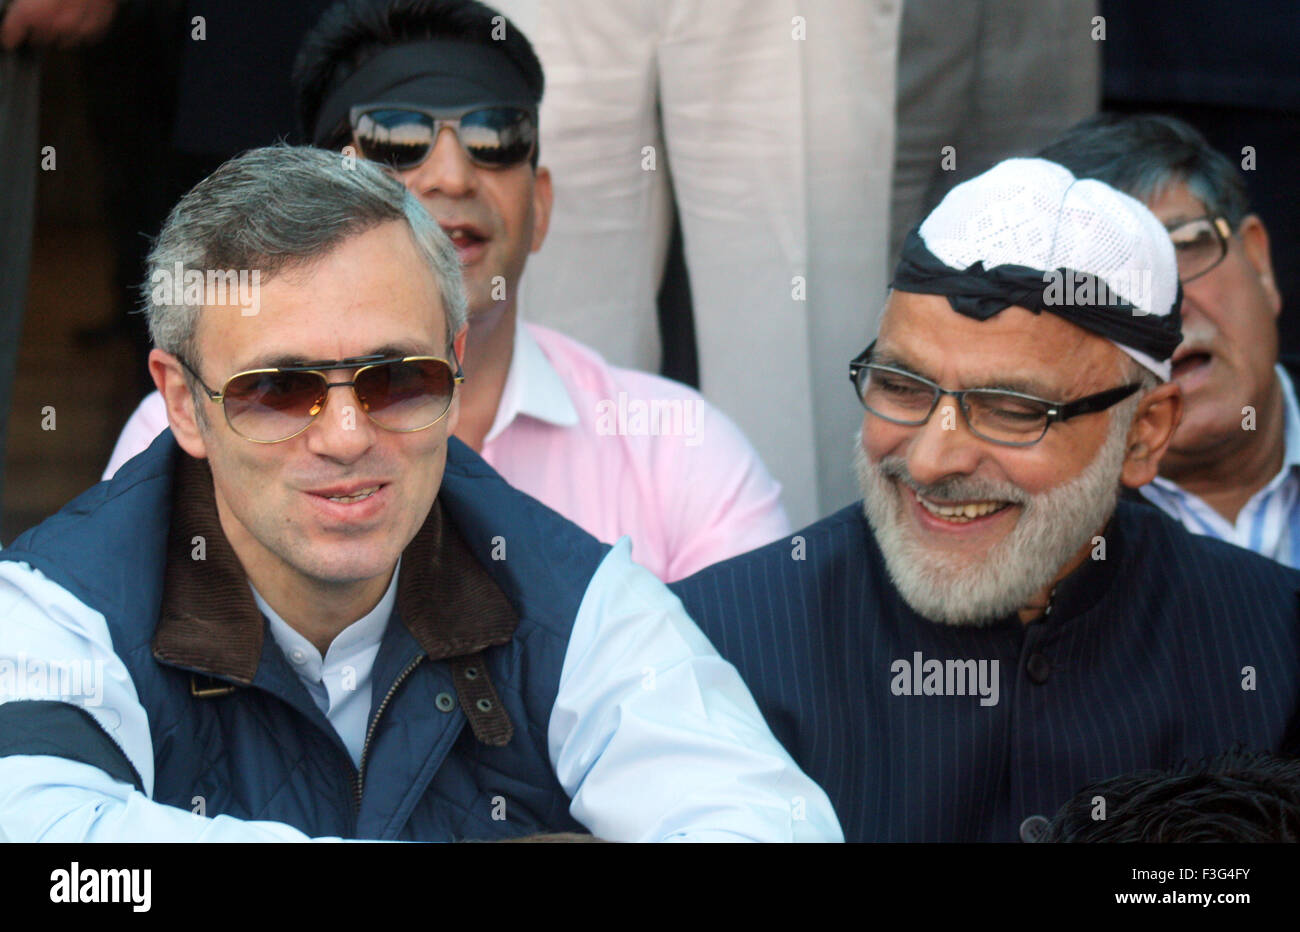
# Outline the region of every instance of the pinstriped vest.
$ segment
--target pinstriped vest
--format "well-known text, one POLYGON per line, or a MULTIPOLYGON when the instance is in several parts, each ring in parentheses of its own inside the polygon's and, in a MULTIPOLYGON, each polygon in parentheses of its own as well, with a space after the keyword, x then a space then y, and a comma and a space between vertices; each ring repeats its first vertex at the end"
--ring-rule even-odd
POLYGON ((776 735, 807 774, 828 792, 849 841, 1028 841, 1073 793, 1092 781, 1140 769, 1169 767, 1241 744, 1248 749, 1295 749, 1295 715, 1300 694, 1300 573, 1238 548, 1191 534, 1155 509, 1121 502, 1106 532, 1106 559, 1089 561, 1057 587, 1048 617, 1027 627, 1010 618, 986 628, 951 627, 924 620, 901 601, 858 504, 800 531, 801 548, 785 540, 721 563, 671 587, 720 652, 738 668, 776 735), (997 697, 978 693, 978 673, 993 671, 997 662, 997 697))

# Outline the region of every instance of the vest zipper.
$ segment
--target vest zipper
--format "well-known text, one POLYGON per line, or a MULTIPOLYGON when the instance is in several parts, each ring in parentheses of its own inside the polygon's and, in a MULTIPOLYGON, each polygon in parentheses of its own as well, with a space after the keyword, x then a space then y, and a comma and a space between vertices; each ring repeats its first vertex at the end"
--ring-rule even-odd
POLYGON ((399 687, 411 672, 425 659, 423 653, 414 659, 398 676, 381 702, 372 719, 367 731, 359 761, 359 766, 354 779, 355 807, 359 815, 363 793, 367 756, 373 734, 386 707, 399 687))

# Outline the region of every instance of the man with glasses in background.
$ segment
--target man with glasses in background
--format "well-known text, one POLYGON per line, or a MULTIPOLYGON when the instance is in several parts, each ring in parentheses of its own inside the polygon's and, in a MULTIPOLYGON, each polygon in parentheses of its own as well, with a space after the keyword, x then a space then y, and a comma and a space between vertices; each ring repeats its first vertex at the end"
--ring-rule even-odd
POLYGON ((865 414, 854 458, 864 500, 780 542, 710 568, 673 586, 692 617, 745 678, 778 738, 831 797, 849 841, 1031 841, 1040 839, 1051 815, 1087 782, 1230 749, 1271 750, 1292 746, 1300 690, 1300 572, 1187 530, 1154 508, 1118 500, 1120 489, 1150 482, 1180 418, 1180 393, 1169 372, 1180 338, 1175 250, 1159 221, 1135 199, 1042 159, 1012 159, 953 189, 906 240, 876 341, 849 366, 865 414))
POLYGON ((375 165, 311 147, 253 149, 214 172, 176 205, 150 255, 147 282, 179 274, 186 287, 150 290, 151 372, 165 400, 170 425, 145 452, 0 553, 0 835, 13 840, 305 840, 310 837, 446 841, 586 830, 612 840, 840 840, 830 803, 775 741, 734 669, 721 660, 661 582, 632 561, 626 539, 611 549, 509 485, 455 437, 466 314, 456 249, 409 191, 375 165), (222 272, 256 272, 256 296, 206 284, 222 272))
POLYGON ((1244 185, 1233 164, 1187 123, 1168 116, 1102 116, 1078 124, 1040 154, 1083 177, 1099 179, 1143 201, 1166 227, 1174 243, 1183 291, 1183 341, 1173 358, 1173 376, 1184 396, 1184 416, 1152 482, 1142 487, 1140 494, 1195 532, 1231 542, 1294 567, 1300 566, 1300 413, 1291 371, 1279 361, 1278 317, 1283 303, 1273 273, 1268 233, 1260 217, 1250 212, 1244 185))
MULTIPOLYGON (((543 247, 552 203, 551 175, 539 162, 537 111, 543 92, 542 68, 524 35, 492 9, 471 0, 348 0, 329 9, 304 40, 294 72, 301 122, 312 144, 387 165, 420 200, 457 247, 470 306, 460 422, 455 434, 519 489, 540 500, 604 542, 630 535, 636 560, 664 580, 676 579, 777 538, 790 531, 777 484, 737 426, 690 388, 657 376, 611 366, 587 346, 517 317, 518 286, 530 253, 543 247)), ((156 393, 145 399, 123 431, 104 477, 108 477, 168 425, 162 400, 156 393)))

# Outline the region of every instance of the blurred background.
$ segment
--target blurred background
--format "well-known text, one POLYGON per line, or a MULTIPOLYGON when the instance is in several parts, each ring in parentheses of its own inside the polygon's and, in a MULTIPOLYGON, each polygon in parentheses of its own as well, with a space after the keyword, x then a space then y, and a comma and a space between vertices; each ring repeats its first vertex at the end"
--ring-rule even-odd
MULTIPOLYGON (((10 391, 0 382, 0 404, 10 409, 4 450, 0 541, 9 541, 98 480, 120 428, 151 385, 143 364, 148 345, 143 322, 131 312, 147 246, 176 198, 222 161, 247 147, 298 138, 288 77, 299 39, 329 4, 326 0, 148 0, 76 0, 67 8, 108 19, 106 28, 41 40, 29 34, 19 48, 0 51, 0 145, 13 145, 22 82, 39 73, 35 157, 53 153, 54 170, 31 170, 31 152, 4 155, 27 179, 5 184, 0 264, 21 270, 27 289, 6 287, 4 314, 22 335, 0 347, 17 361, 10 391), (34 185, 34 211, 24 219, 21 183, 34 185), (194 17, 202 15, 206 36, 194 41, 194 17)), ((832 229, 835 244, 869 255, 859 279, 845 280, 852 327, 811 341, 830 383, 873 334, 891 261, 904 234, 956 183, 1009 156, 1032 153, 1077 120, 1101 108, 1172 113, 1191 121, 1236 162, 1249 145, 1257 161, 1243 176, 1272 236, 1274 264, 1284 300, 1298 292, 1299 212, 1294 186, 1300 163, 1300 23, 1293 0, 1252 0, 1251 4, 1189 0, 989 0, 810 0, 808 22, 824 38, 838 19, 870 33, 886 75, 854 91, 864 99, 860 132, 872 146, 852 148, 863 178, 873 179, 864 220, 832 229)), ((714 395, 700 365, 692 279, 678 222, 671 222, 656 300, 657 370, 714 395)), ((754 442, 800 506, 789 508, 796 525, 830 511, 851 486, 844 447, 827 451, 829 466, 796 467, 833 472, 808 479, 806 495, 759 438, 754 442)), ((529 32, 567 0, 506 0, 500 5, 529 32)), ((852 188, 852 166, 836 175, 809 175, 809 211, 852 188)), ((1300 352, 1300 317, 1284 307, 1281 324, 1282 352, 1300 352)), ((542 115, 543 163, 567 142, 548 133, 547 110, 542 115)), ((859 418, 846 384, 834 418, 859 418)), ((559 52, 533 35, 545 68, 555 69, 559 52)), ((0 1, 0 15, 9 16, 20 0, 0 1)))

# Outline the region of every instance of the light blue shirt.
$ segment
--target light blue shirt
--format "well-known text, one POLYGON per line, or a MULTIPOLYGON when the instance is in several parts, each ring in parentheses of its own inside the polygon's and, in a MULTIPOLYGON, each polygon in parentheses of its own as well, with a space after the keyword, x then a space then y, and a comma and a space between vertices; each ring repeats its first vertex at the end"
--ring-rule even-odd
POLYGON ((397 582, 401 564, 400 557, 387 590, 374 609, 339 632, 328 647, 324 658, 310 641, 281 618, 250 583, 254 600, 266 619, 272 636, 303 683, 317 706, 338 732, 355 766, 359 767, 370 712, 371 689, 362 687, 361 671, 371 671, 396 601, 397 582))
MULTIPOLYGON (((558 780, 571 799, 570 814, 599 838, 623 841, 842 841, 842 832, 826 794, 801 771, 773 736, 735 669, 718 655, 672 593, 652 574, 632 561, 630 541, 625 537, 604 558, 589 583, 573 625, 548 730, 548 754, 558 780)), ((23 562, 0 562, 0 700, 57 698, 83 705, 119 744, 143 780, 144 793, 92 766, 52 755, 0 757, 0 836, 16 841, 306 841, 308 837, 288 824, 208 816, 153 801, 154 762, 149 724, 125 665, 114 653, 105 618, 23 562)), ((379 607, 341 633, 324 656, 270 612, 271 632, 356 759, 369 716, 371 667, 393 597, 392 586, 379 607)))
POLYGON ((1147 499, 1180 522, 1191 532, 1213 537, 1253 551, 1294 568, 1300 567, 1300 464, 1300 411, 1292 382, 1283 367, 1278 364, 1276 371, 1281 384, 1284 404, 1284 462, 1279 472, 1243 506, 1234 523, 1230 522, 1202 500, 1169 480, 1159 477, 1139 490, 1147 499))

